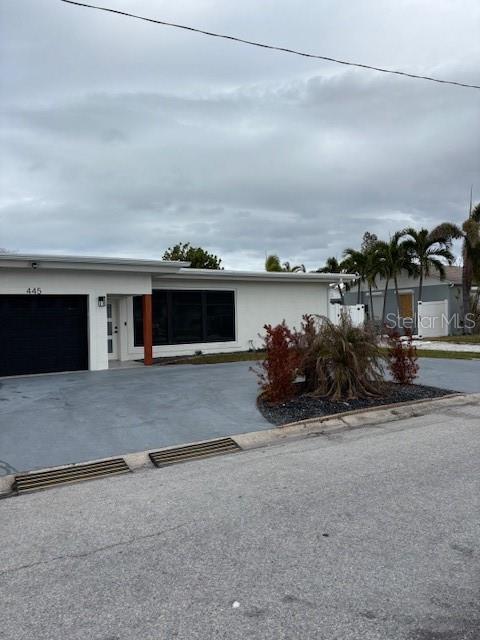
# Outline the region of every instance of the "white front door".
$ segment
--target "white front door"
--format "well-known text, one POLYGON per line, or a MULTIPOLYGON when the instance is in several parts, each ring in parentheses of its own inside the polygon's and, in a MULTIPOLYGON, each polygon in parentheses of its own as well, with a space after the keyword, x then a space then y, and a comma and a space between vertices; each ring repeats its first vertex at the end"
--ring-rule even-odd
POLYGON ((119 358, 119 323, 118 300, 107 298, 107 340, 108 360, 114 360, 119 358))

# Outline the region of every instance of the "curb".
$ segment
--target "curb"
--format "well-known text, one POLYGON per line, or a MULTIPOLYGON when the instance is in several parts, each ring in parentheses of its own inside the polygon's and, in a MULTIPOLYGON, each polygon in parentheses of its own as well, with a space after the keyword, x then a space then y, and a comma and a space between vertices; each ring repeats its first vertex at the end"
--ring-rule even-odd
MULTIPOLYGON (((438 408, 480 404, 480 393, 468 394, 456 393, 434 399, 425 399, 370 408, 348 411, 319 418, 312 418, 275 427, 270 429, 226 436, 232 439, 244 450, 250 450, 283 443, 283 442, 351 430, 383 423, 388 423, 425 415, 438 408)), ((156 469, 148 455, 153 452, 166 451, 184 446, 215 441, 219 438, 210 439, 148 450, 75 463, 28 471, 24 473, 34 473, 71 468, 122 457, 132 472, 148 469, 156 469)), ((0 498, 14 496, 13 486, 17 473, 0 477, 0 498)))

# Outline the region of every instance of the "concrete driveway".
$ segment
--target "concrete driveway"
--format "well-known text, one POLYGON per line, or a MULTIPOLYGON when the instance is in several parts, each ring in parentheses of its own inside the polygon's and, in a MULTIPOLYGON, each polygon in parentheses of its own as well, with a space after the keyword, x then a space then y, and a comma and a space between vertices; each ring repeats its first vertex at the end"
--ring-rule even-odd
POLYGON ((480 392, 480 359, 463 360, 428 358, 419 358, 420 369, 417 383, 449 389, 456 391, 471 393, 475 393, 480 392))
MULTIPOLYGON (((38 376, 0 380, 0 474, 77 462, 262 429, 271 427, 256 409, 255 400, 257 392, 256 378, 249 370, 252 363, 241 362, 215 365, 186 365, 38 376)), ((421 359, 419 383, 469 392, 480 392, 480 361, 421 359)))
POLYGON ((255 375, 249 371, 249 362, 232 364, 167 366, 14 378, 0 380, 0 474, 64 464, 250 431, 271 427, 256 409, 257 384, 255 375))

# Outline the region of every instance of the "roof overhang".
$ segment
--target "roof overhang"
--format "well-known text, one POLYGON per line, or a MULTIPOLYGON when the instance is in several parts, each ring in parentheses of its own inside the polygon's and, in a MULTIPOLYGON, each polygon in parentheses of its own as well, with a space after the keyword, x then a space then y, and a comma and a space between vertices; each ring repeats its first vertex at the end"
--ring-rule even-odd
POLYGON ((171 277, 176 280, 187 280, 210 281, 214 280, 221 281, 244 281, 265 282, 313 283, 329 284, 343 282, 349 282, 357 277, 352 274, 307 273, 277 272, 265 272, 245 271, 182 268, 171 277))
POLYGON ((107 271, 124 272, 134 272, 154 274, 173 274, 177 272, 183 267, 188 267, 189 262, 173 261, 163 261, 109 257, 52 255, 34 254, 0 254, 0 268, 23 268, 69 270, 107 271))

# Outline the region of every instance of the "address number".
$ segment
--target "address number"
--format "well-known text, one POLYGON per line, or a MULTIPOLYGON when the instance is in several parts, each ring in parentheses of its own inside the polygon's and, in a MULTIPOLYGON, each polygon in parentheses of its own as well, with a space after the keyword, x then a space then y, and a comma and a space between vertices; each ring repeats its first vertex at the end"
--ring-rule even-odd
POLYGON ((36 287, 32 288, 27 288, 26 293, 32 295, 38 295, 42 294, 42 291, 40 287, 36 287))

